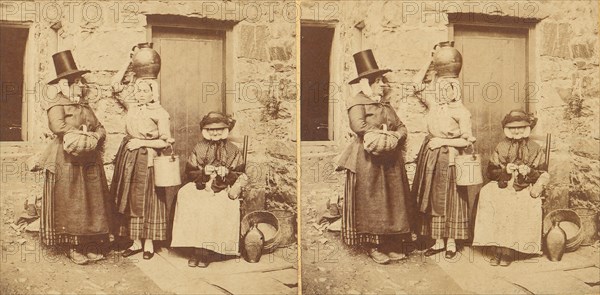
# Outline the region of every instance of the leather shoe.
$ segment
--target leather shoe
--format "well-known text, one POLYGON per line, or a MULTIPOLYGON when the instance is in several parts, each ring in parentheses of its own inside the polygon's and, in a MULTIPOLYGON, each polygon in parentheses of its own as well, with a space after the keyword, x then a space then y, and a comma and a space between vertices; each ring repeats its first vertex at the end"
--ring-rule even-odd
POLYGON ((129 249, 125 249, 127 250, 123 251, 121 255, 126 258, 127 257, 140 253, 144 250, 140 249, 134 250, 129 249))
POLYGON ((408 257, 406 254, 394 252, 392 251, 387 254, 390 259, 390 260, 395 261, 399 261, 407 259, 408 257))
POLYGON ((154 252, 144 251, 143 255, 143 259, 147 260, 151 259, 154 255, 154 252))
POLYGON ((511 256, 503 255, 499 265, 503 267, 505 267, 509 266, 512 262, 511 256))
POLYGON ((99 253, 95 253, 89 252, 91 253, 87 253, 86 256, 87 257, 89 261, 94 262, 99 261, 105 259, 105 256, 103 254, 99 253))
POLYGON ((495 255, 497 256, 492 257, 490 261, 490 265, 493 266, 497 266, 499 265, 501 261, 501 257, 499 255, 495 255))
POLYGON ((198 267, 199 265, 199 259, 197 257, 193 256, 188 260, 188 266, 191 267, 198 267))
POLYGON ((210 262, 204 262, 206 261, 199 260, 197 266, 197 267, 201 268, 205 268, 208 267, 209 263, 210 262))
POLYGON ((67 255, 70 260, 74 263, 80 265, 84 265, 90 262, 88 258, 86 256, 79 252, 72 250, 71 249, 67 255))
POLYGON ((368 254, 376 263, 381 264, 386 264, 390 262, 390 258, 385 254, 379 251, 375 248, 372 248, 367 251, 368 254))
POLYGON ((427 257, 429 257, 442 252, 446 249, 443 248, 439 249, 435 249, 429 248, 424 252, 424 256, 427 257))
POLYGON ((457 253, 456 251, 446 251, 445 254, 445 258, 447 259, 451 259, 455 257, 457 253))

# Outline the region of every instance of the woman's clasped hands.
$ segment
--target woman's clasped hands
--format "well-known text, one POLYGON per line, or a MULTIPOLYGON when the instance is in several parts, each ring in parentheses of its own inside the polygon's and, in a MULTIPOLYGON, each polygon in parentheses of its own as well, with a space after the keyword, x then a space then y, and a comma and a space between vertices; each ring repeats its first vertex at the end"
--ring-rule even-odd
POLYGON ((127 144, 127 149, 131 151, 134 150, 138 149, 142 147, 143 147, 143 141, 140 139, 134 138, 130 140, 129 141, 127 144))
POLYGON ((431 150, 437 149, 445 145, 444 140, 441 138, 435 137, 431 139, 430 140, 428 144, 428 148, 431 150))
POLYGON ((205 174, 210 175, 214 174, 215 172, 217 176, 224 177, 229 174, 229 170, 227 167, 221 166, 206 165, 205 168, 205 174))
POLYGON ((516 172, 524 176, 530 173, 531 169, 529 166, 522 164, 523 165, 518 165, 514 163, 508 163, 506 166, 506 172, 510 174, 512 174, 516 172))

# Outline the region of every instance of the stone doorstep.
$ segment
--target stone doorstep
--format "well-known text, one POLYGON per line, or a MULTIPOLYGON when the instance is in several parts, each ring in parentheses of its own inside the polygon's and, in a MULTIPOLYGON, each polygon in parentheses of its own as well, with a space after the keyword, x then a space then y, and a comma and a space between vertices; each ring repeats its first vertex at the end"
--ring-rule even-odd
POLYGON ((297 294, 298 290, 297 287, 289 287, 277 280, 271 277, 270 273, 244 273, 246 274, 223 275, 214 277, 207 280, 210 284, 220 287, 230 294, 297 294))
POLYGON ((292 264, 273 254, 264 254, 258 263, 250 263, 246 261, 241 257, 211 263, 208 268, 191 268, 187 265, 188 257, 180 251, 171 249, 166 249, 162 248, 157 254, 162 257, 171 265, 180 271, 189 272, 194 275, 202 277, 204 276, 225 275, 264 272, 269 272, 294 268, 292 264))
POLYGON ((166 292, 178 294, 229 294, 222 289, 212 285, 205 281, 188 277, 177 270, 160 255, 156 255, 150 260, 143 260, 141 254, 131 257, 137 260, 136 266, 161 289, 166 292))
POLYGON ((590 247, 583 247, 574 252, 566 253, 560 262, 551 262, 545 256, 535 257, 514 262, 508 267, 493 267, 489 265, 489 259, 485 257, 482 251, 476 248, 466 247, 461 253, 467 253, 465 257, 457 257, 451 261, 437 257, 433 258, 462 288, 478 293, 514 293, 527 294, 531 292, 536 293, 570 293, 574 292, 593 293, 599 293, 595 289, 584 283, 584 279, 576 278, 574 274, 569 274, 568 271, 580 269, 592 268, 596 270, 596 275, 600 270, 596 261, 589 260, 596 252, 590 247), (550 280, 560 281, 560 284, 547 284, 541 283, 550 280))
POLYGON ((596 287, 594 288, 575 278, 567 274, 563 271, 552 271, 552 272, 520 274, 511 278, 511 282, 524 288, 533 294, 598 294, 600 288, 596 287))
POLYGON ((244 294, 284 293, 288 294, 297 293, 297 278, 292 274, 297 272, 292 264, 274 255, 264 255, 259 263, 249 263, 241 258, 211 263, 207 269, 187 267, 188 258, 183 256, 178 250, 160 249, 152 260, 141 260, 141 254, 135 256, 139 261, 135 264, 163 290, 180 294, 244 294), (295 277, 296 281, 294 286, 295 277))
MULTIPOLYGON (((573 270, 564 271, 567 273, 567 274, 587 284, 599 284, 600 282, 600 268, 596 267, 587 267, 589 268, 584 268, 573 270)), ((600 292, 597 293, 600 294, 600 292)))

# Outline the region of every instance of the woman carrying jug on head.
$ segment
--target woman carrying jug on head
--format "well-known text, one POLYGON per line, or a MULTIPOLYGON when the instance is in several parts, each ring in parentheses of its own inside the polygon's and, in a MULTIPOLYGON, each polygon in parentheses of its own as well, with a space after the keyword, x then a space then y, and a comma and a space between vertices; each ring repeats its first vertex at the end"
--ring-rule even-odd
POLYGON ((417 75, 420 83, 424 77, 432 78, 429 84, 420 86, 416 94, 427 107, 426 120, 429 134, 425 138, 418 155, 416 172, 412 188, 412 193, 416 199, 419 212, 418 225, 421 235, 429 237, 435 240, 435 244, 424 252, 424 256, 430 256, 445 251, 445 257, 451 259, 457 254, 456 240, 464 240, 469 238, 468 204, 466 191, 457 188, 454 158, 458 155, 459 151, 475 143, 471 128, 471 113, 463 106, 461 89, 458 79, 462 64, 462 56, 450 43, 444 42, 441 48, 433 52, 433 71, 427 66, 417 75), (418 94, 427 87, 427 93, 418 94))
POLYGON ((379 69, 371 50, 365 50, 354 55, 358 77, 349 82, 352 84, 359 83, 360 92, 346 102, 351 130, 356 134, 353 141, 342 153, 338 162, 338 170, 346 170, 345 194, 343 206, 342 225, 342 239, 347 245, 364 247, 365 251, 376 263, 385 264, 391 261, 405 259, 406 255, 401 248, 403 238, 410 238, 411 230, 410 217, 412 208, 403 156, 402 143, 407 135, 407 130, 388 101, 389 88, 385 74, 392 70, 379 69))
POLYGON ((59 91, 51 101, 47 109, 49 129, 57 136, 47 147, 40 164, 45 171, 45 181, 40 222, 40 233, 42 242, 48 246, 69 245, 68 257, 76 264, 83 264, 102 259, 103 255, 97 250, 100 242, 108 242, 110 210, 111 206, 101 152, 102 144, 106 137, 106 131, 88 104, 86 94, 86 83, 82 75, 91 71, 77 69, 71 51, 67 50, 54 54, 53 59, 58 76, 47 84, 57 84, 59 91))
MULTIPOLYGON (((165 190, 155 186, 153 160, 161 150, 174 143, 170 130, 170 117, 166 110, 160 105, 158 84, 156 78, 159 69, 151 72, 138 70, 134 67, 135 76, 133 101, 123 101, 127 111, 125 118, 126 135, 120 146, 115 159, 115 169, 110 190, 115 203, 116 225, 115 232, 120 236, 127 237, 133 241, 132 245, 122 253, 122 257, 128 257, 143 251, 143 259, 151 259, 154 254, 154 241, 167 240, 167 215, 165 190)), ((124 70, 116 77, 120 82, 124 70)))

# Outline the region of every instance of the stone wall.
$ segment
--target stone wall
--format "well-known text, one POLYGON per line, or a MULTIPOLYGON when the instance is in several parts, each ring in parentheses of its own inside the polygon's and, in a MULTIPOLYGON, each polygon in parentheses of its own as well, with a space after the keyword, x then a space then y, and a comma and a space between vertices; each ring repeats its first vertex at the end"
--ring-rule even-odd
POLYGON ((460 13, 473 12, 491 17, 505 16, 534 19, 537 23, 534 30, 536 46, 535 58, 537 83, 539 91, 531 108, 540 119, 534 133, 540 135, 553 133, 550 161, 550 171, 552 183, 548 191, 547 202, 548 209, 584 206, 594 206, 600 210, 600 183, 599 159, 600 139, 599 80, 598 3, 594 1, 544 1, 524 2, 500 1, 496 2, 442 1, 330 1, 321 2, 303 3, 302 19, 322 21, 337 21, 336 32, 340 37, 340 46, 343 50, 343 61, 334 70, 342 73, 343 81, 338 81, 343 89, 340 102, 336 106, 340 119, 336 127, 339 132, 334 149, 338 152, 345 146, 350 132, 345 114, 344 98, 356 92, 345 83, 357 75, 352 54, 362 49, 373 48, 380 68, 389 68, 394 71, 388 74, 393 91, 392 102, 409 131, 406 156, 407 170, 411 179, 417 152, 427 131, 424 117, 425 107, 406 89, 414 75, 427 60, 433 44, 448 39, 448 13, 460 13), (312 11, 333 12, 327 5, 335 5, 335 13, 321 13, 319 18, 313 15, 312 11), (354 26, 361 22, 365 23, 362 32, 354 26))
POLYGON ((35 62, 31 66, 36 83, 35 92, 32 86, 28 101, 33 103, 33 125, 29 128, 33 133, 31 142, 40 143, 48 141, 52 134, 47 127, 47 119, 44 107, 53 91, 44 84, 56 76, 51 55, 58 51, 71 49, 79 68, 93 71, 85 76, 93 92, 92 106, 109 133, 104 155, 104 160, 110 180, 112 162, 124 132, 124 109, 118 104, 109 87, 112 77, 125 62, 132 45, 147 41, 146 24, 148 14, 156 14, 192 17, 205 22, 226 21, 234 23, 232 34, 234 46, 232 73, 235 86, 234 102, 226 108, 237 120, 235 132, 239 135, 250 135, 248 166, 253 188, 266 188, 267 199, 296 207, 296 154, 295 133, 296 93, 295 80, 296 68, 295 25, 284 2, 271 2, 267 6, 260 2, 246 3, 227 1, 135 1, 123 2, 115 1, 79 3, 63 2, 29 1, 0 3, 3 13, 2 19, 14 22, 25 22, 30 25, 31 37, 29 43, 34 51, 35 62))

